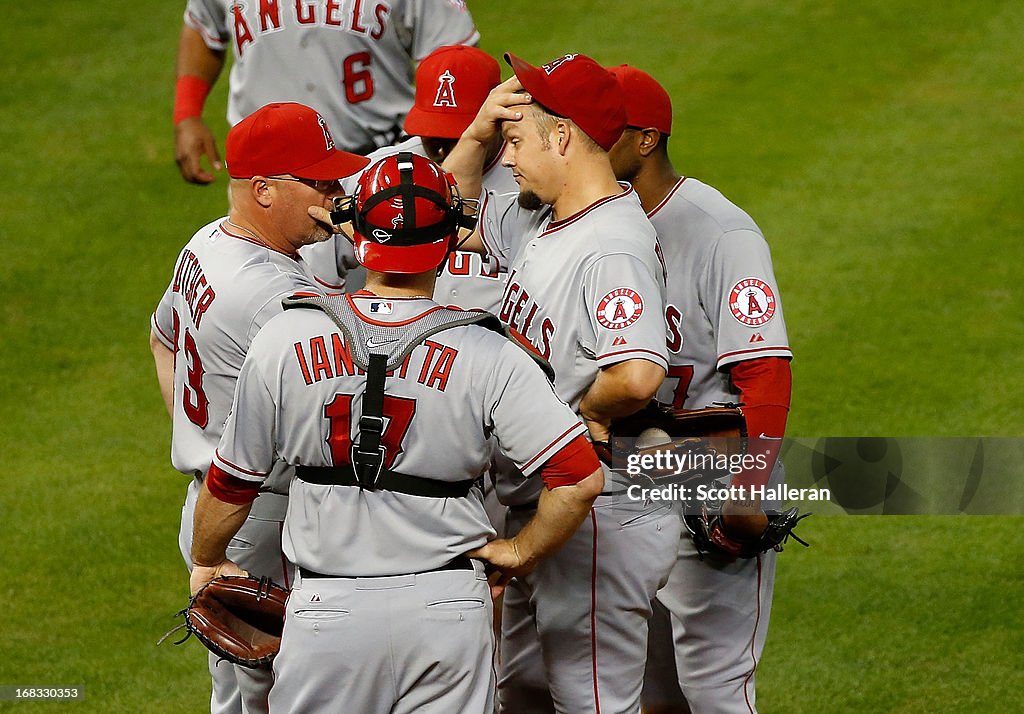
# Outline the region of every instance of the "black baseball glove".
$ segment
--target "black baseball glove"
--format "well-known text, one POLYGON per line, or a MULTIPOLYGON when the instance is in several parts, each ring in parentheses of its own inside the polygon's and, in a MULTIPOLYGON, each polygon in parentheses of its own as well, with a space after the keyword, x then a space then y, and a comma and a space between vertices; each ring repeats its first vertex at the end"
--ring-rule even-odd
POLYGON ((721 502, 705 502, 699 513, 684 515, 684 523, 701 557, 709 553, 727 557, 749 559, 771 550, 782 552, 784 543, 791 537, 805 547, 810 545, 793 532, 799 521, 812 514, 799 515, 796 506, 784 512, 771 510, 766 512, 767 524, 760 536, 752 539, 738 539, 728 532, 723 519, 721 502))

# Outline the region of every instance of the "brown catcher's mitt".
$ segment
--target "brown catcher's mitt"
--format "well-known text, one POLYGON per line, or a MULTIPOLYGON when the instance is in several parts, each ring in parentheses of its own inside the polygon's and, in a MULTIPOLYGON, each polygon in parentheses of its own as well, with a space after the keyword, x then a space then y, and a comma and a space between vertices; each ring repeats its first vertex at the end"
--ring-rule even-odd
POLYGON ((615 420, 612 425, 609 445, 595 444, 598 455, 615 469, 636 476, 640 464, 649 463, 658 455, 657 465, 643 467, 639 472, 653 480, 670 479, 677 483, 698 479, 710 481, 728 473, 728 459, 744 455, 746 447, 746 421, 738 405, 719 405, 698 409, 674 409, 652 401, 648 406, 633 415, 615 420), (630 461, 635 465, 631 472, 628 468, 630 461))
POLYGON ((179 612, 185 616, 184 627, 193 634, 211 651, 223 659, 235 664, 252 668, 269 668, 280 647, 288 591, 266 578, 235 576, 222 576, 210 582, 193 595, 187 608, 179 612))

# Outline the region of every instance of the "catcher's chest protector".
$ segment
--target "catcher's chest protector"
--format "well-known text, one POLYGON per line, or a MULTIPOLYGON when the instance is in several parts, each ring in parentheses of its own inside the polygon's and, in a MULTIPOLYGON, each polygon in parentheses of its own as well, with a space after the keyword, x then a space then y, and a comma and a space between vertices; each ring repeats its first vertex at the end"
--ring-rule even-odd
POLYGON ((361 320, 345 296, 293 296, 283 300, 285 309, 302 307, 320 309, 331 318, 344 334, 354 363, 369 372, 372 355, 382 355, 385 359, 385 369, 389 371, 398 367, 415 347, 431 336, 445 330, 469 324, 477 324, 504 335, 504 330, 499 320, 492 314, 481 311, 466 311, 441 307, 429 311, 414 321, 400 325, 371 324, 361 320))
MULTIPOLYGON (((388 482, 394 489, 396 477, 406 482, 405 492, 415 495, 443 497, 465 496, 473 482, 468 481, 448 486, 413 476, 395 474, 384 469, 385 451, 381 444, 385 423, 383 411, 386 375, 388 371, 396 369, 417 346, 429 337, 445 330, 464 325, 477 324, 504 335, 504 330, 499 320, 488 312, 469 312, 440 307, 430 310, 411 322, 398 325, 371 323, 361 319, 345 296, 320 297, 293 296, 284 301, 285 308, 304 307, 321 309, 342 331, 354 363, 366 371, 367 383, 359 425, 359 439, 350 450, 351 472, 360 487, 374 489, 388 482), (381 476, 386 473, 387 478, 382 483, 381 476)), ((298 467, 297 476, 305 480, 328 478, 328 483, 348 483, 348 476, 333 469, 313 469, 298 467)))

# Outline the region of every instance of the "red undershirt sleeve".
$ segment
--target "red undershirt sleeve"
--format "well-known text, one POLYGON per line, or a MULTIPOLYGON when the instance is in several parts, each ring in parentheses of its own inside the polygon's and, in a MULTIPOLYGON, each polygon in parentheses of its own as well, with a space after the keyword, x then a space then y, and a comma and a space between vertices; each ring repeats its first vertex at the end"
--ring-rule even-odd
POLYGON ((766 485, 776 462, 782 443, 790 406, 792 382, 790 363, 789 359, 777 357, 764 357, 739 362, 733 365, 730 371, 731 382, 739 391, 742 408, 747 424, 749 453, 756 458, 755 466, 736 475, 732 483, 738 486, 766 485))
POLYGON ((540 474, 549 489, 575 484, 592 474, 600 468, 600 463, 593 447, 585 435, 581 434, 564 446, 549 459, 540 469, 540 474))
POLYGON ((261 483, 244 480, 230 474, 219 468, 216 464, 212 464, 206 476, 206 484, 211 494, 219 500, 234 505, 243 505, 252 502, 256 499, 261 483))

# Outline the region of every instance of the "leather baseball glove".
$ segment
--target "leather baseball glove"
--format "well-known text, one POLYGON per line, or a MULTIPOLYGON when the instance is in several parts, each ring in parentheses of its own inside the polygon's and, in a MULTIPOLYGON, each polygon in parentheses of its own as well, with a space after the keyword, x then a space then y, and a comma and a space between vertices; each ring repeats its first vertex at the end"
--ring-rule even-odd
POLYGON ((288 591, 266 578, 235 576, 222 576, 211 581, 192 596, 189 605, 177 614, 185 617, 184 627, 189 631, 184 638, 174 644, 180 644, 194 634, 210 651, 229 662, 251 668, 269 668, 280 647, 288 591))
POLYGON ((738 539, 727 531, 722 514, 722 502, 710 501, 704 503, 699 513, 684 514, 684 523, 702 559, 704 555, 709 553, 732 558, 753 558, 771 550, 781 552, 785 543, 791 537, 805 547, 810 545, 793 532, 798 522, 812 514, 799 515, 796 506, 784 512, 770 510, 765 512, 767 524, 759 537, 751 539, 738 539))
POLYGON ((595 448, 602 459, 616 470, 624 470, 630 460, 637 464, 642 457, 661 455, 663 467, 645 467, 641 473, 652 480, 670 478, 678 484, 695 479, 710 481, 728 474, 724 459, 742 455, 746 449, 746 421, 740 408, 735 405, 719 405, 698 409, 674 409, 653 401, 648 406, 632 415, 612 421, 610 438, 607 444, 595 443, 595 448))

